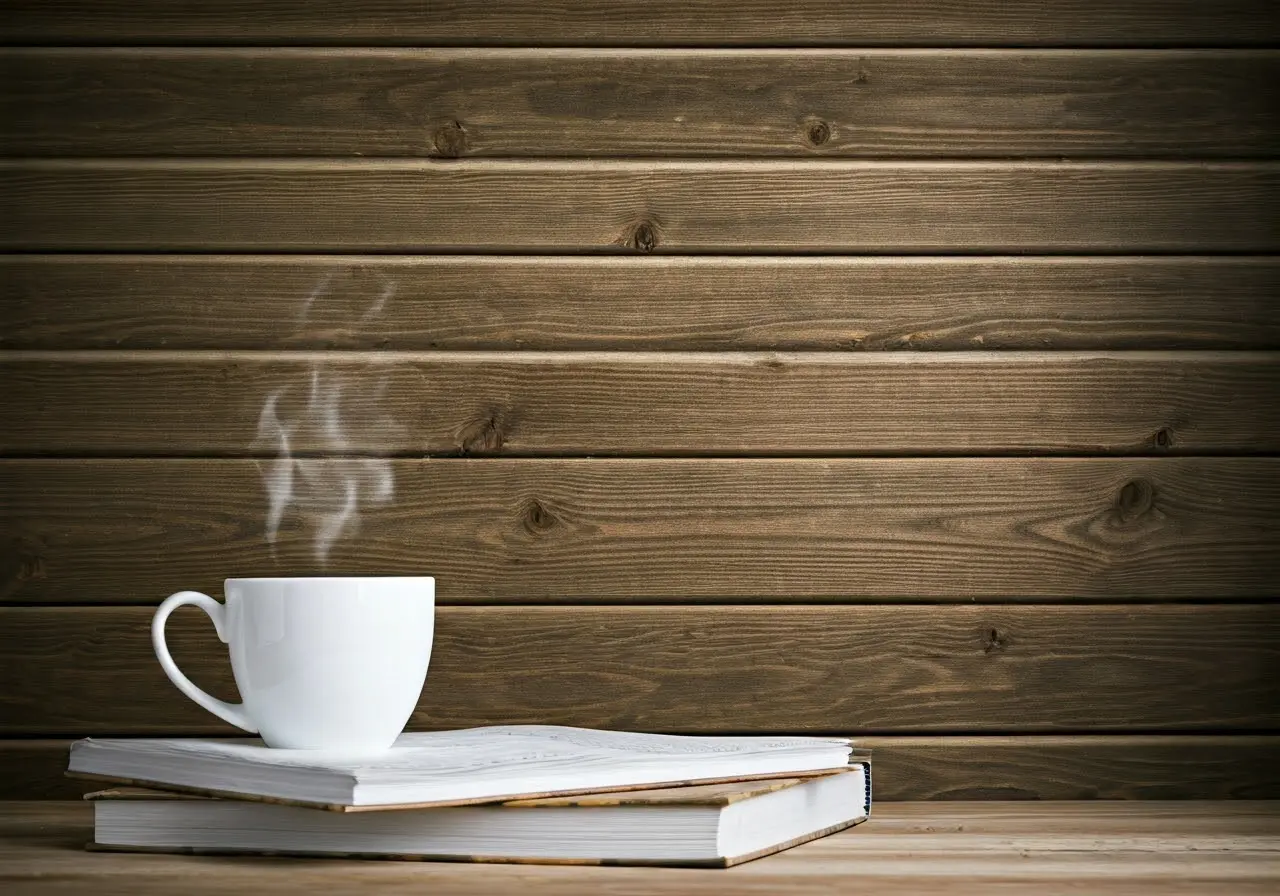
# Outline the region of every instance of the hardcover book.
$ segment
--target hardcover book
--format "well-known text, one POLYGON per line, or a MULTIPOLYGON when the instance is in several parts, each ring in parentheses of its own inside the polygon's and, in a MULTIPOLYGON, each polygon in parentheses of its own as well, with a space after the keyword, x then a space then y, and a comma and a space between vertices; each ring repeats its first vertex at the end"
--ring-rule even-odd
POLYGON ((163 739, 85 739, 72 744, 68 775, 245 800, 274 801, 343 811, 450 806, 530 798, 779 777, 787 778, 848 769, 853 748, 848 740, 811 737, 699 737, 603 731, 553 726, 497 726, 441 732, 403 734, 392 749, 376 755, 352 756, 315 751, 271 749, 251 740, 163 739))
POLYGON ((256 854, 496 862, 729 866, 786 849, 865 821, 870 811, 870 765, 862 760, 843 772, 825 775, 582 796, 519 800, 496 804, 356 814, 325 812, 290 805, 221 799, 126 788, 90 794, 95 807, 95 849, 206 854, 256 854))

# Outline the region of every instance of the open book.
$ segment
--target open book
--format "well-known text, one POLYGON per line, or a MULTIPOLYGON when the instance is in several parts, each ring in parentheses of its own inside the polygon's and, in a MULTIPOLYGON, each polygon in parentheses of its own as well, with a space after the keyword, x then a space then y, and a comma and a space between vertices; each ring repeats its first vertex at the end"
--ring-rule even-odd
POLYGON ((355 757, 314 751, 272 749, 250 740, 152 739, 84 739, 71 745, 69 775, 220 796, 283 802, 341 810, 443 806, 549 796, 812 774, 848 768, 852 748, 848 740, 810 737, 697 737, 601 731, 553 726, 496 726, 455 731, 403 734, 385 754, 355 757))
POLYGON ((294 806, 201 797, 126 788, 91 794, 95 809, 95 849, 208 854, 237 853, 497 862, 702 865, 727 866, 768 854, 847 828, 867 818, 869 811, 869 768, 861 765, 831 775, 532 800, 485 805, 352 814, 321 812, 294 806))

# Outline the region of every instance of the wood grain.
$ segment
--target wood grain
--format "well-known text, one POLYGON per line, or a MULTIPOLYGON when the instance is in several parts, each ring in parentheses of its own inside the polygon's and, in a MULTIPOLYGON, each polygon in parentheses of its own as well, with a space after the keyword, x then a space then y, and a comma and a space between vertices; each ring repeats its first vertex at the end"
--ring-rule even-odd
POLYGON ((0 50, 0 154, 19 156, 368 156, 449 157, 796 156, 800 157, 1269 156, 1280 154, 1280 105, 1267 85, 1280 83, 1280 54, 1270 51, 1026 51, 882 50, 770 51, 576 50, 204 49, 78 48, 0 50))
POLYGON ((865 824, 726 873, 695 869, 586 867, 171 856, 88 853, 82 846, 92 836, 91 805, 81 802, 13 802, 0 807, 0 880, 23 893, 217 894, 375 891, 396 896, 433 892, 475 896, 517 891, 535 896, 632 896, 651 893, 687 896, 817 896, 847 889, 851 880, 877 893, 922 896, 1009 896, 1028 892, 1061 893, 1079 890, 1100 896, 1206 893, 1273 894, 1280 879, 1280 815, 1273 804, 1258 802, 1155 803, 1151 802, 880 804, 865 824))
MULTIPOLYGON (((1280 719, 1280 605, 1103 606, 871 606, 856 607, 441 607, 428 680, 410 725, 417 729, 446 729, 493 724, 543 724, 680 733, 1000 733, 1236 730, 1267 731, 1280 719)), ((152 651, 148 607, 0 608, 0 673, 9 686, 0 697, 0 733, 30 735, 235 733, 233 729, 192 703, 167 681, 152 651)), ((223 699, 236 697, 226 650, 202 613, 185 611, 169 621, 168 640, 176 662, 193 680, 223 699)))
MULTIPOLYGON (((1122 799, 1135 800, 1280 799, 1280 737, 1251 735, 1024 735, 1020 736, 902 736, 858 737, 858 744, 874 750, 875 804, 905 800, 1035 800, 1122 799)), ((79 799, 86 790, 85 782, 65 777, 70 740, 64 739, 0 740, 0 799, 79 799)))
POLYGON ((69 754, 70 739, 25 739, 21 740, 0 740, 0 800, 58 800, 79 799, 86 792, 83 783, 65 777, 69 754))
POLYGON ((841 455, 1242 453, 1280 451, 1280 353, 1210 352, 848 354, 844 353, 348 353, 172 352, 0 352, 0 418, 11 422, 0 434, 0 453, 32 456, 276 456, 284 444, 294 455, 465 456, 841 455))
POLYGON ((0 160, 0 249, 209 250, 553 252, 966 252, 1259 252, 1280 249, 1280 163, 695 161, 326 161, 0 160))
POLYGON ((1049 735, 1043 736, 931 737, 886 737, 858 738, 859 744, 873 749, 875 800, 1062 800, 1127 799, 1131 800, 1276 799, 1280 796, 1280 738, 1264 736, 1198 736, 1136 735, 1093 736, 1049 735))
POLYGON ((181 349, 601 350, 1162 349, 1280 349, 1280 260, 1270 257, 762 257, 358 256, 0 255, 0 349, 164 348, 181 349))
POLYGON ((1273 458, 955 459, 897 460, 410 460, 387 462, 395 497, 385 504, 365 500, 359 526, 319 556, 317 535, 339 508, 317 489, 368 470, 312 460, 297 470, 298 493, 285 505, 275 544, 267 543, 264 474, 276 468, 246 460, 88 461, 6 461, 0 469, 0 592, 10 602, 156 602, 179 587, 216 590, 225 575, 430 574, 439 577, 438 599, 445 603, 850 601, 1219 599, 1275 597, 1280 574, 1280 461, 1273 458))
POLYGON ((3 0, 0 40, 19 43, 125 44, 291 44, 673 46, 826 46, 919 45, 1014 46, 1270 45, 1280 38, 1274 7, 1263 0, 1033 0, 1012 5, 1000 0, 866 0, 853 5, 838 0, 557 0, 492 0, 482 3, 454 0, 425 4, 411 0, 380 0, 353 5, 332 0, 223 0, 207 3, 149 0, 3 0))

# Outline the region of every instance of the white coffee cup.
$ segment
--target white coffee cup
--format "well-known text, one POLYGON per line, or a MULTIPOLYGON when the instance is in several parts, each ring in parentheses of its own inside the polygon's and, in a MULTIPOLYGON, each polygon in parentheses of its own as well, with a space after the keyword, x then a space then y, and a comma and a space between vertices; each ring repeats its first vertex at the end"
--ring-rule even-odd
POLYGON ((187 590, 170 596, 158 607, 152 622, 152 642, 160 664, 172 682, 193 701, 233 725, 259 735, 269 747, 292 749, 317 749, 359 753, 385 751, 402 732, 419 699, 428 668, 434 630, 434 579, 430 577, 356 577, 348 578, 246 578, 225 580, 225 605, 202 593, 187 590), (232 669, 243 703, 235 704, 216 699, 193 684, 176 666, 165 643, 164 626, 172 610, 187 604, 198 606, 210 616, 220 639, 229 646, 232 669))

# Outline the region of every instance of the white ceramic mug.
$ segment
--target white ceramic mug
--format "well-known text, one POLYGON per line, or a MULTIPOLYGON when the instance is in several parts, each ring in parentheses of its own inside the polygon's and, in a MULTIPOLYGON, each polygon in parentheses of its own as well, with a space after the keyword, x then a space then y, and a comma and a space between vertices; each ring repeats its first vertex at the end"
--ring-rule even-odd
POLYGON ((404 728, 419 699, 428 668, 434 630, 434 579, 430 577, 358 577, 354 578, 248 578, 225 580, 225 606, 204 594, 187 590, 170 596, 158 608, 152 621, 152 640, 159 662, 172 682, 193 701, 228 722, 260 736, 268 746, 289 749, 322 749, 349 752, 377 752, 389 747, 404 728), (243 704, 220 701, 194 685, 173 662, 163 635, 169 613, 186 603, 198 606, 210 616, 220 639, 229 646, 232 669, 243 704))

